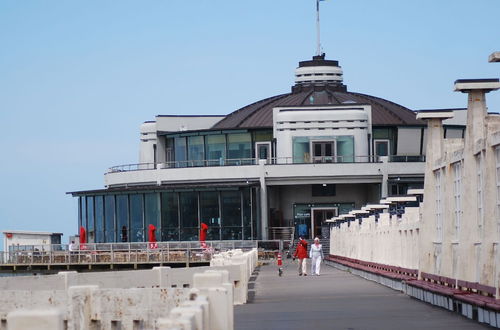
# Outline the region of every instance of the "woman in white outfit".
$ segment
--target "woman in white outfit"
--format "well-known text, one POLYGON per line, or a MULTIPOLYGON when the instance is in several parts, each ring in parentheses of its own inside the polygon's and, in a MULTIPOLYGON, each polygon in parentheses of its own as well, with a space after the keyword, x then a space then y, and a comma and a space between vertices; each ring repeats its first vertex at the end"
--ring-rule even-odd
POLYGON ((311 260, 311 275, 320 275, 320 266, 321 262, 324 257, 323 253, 322 246, 319 242, 320 242, 319 238, 316 237, 314 240, 314 244, 312 244, 310 249, 309 256, 311 260))

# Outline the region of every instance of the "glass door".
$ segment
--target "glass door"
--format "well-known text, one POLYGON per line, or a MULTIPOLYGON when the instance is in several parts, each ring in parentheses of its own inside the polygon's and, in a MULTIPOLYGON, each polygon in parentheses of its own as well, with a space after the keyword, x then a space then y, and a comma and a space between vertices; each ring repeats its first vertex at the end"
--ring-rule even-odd
POLYGON ((322 237, 322 227, 327 225, 326 220, 331 219, 337 216, 338 212, 338 208, 313 208, 311 216, 311 239, 315 237, 322 237))
POLYGON ((312 141, 311 144, 312 144, 313 162, 316 163, 328 163, 335 162, 336 150, 335 145, 335 141, 312 141))
POLYGON ((257 161, 262 160, 266 160, 266 163, 269 164, 271 163, 271 142, 256 142, 255 145, 256 157, 257 161))

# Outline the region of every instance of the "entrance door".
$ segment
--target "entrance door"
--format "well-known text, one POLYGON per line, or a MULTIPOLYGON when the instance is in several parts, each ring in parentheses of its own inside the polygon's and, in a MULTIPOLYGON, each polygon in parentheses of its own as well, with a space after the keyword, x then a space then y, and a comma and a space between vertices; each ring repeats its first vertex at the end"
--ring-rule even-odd
POLYGON ((337 216, 338 212, 338 208, 313 208, 311 213, 311 238, 318 237, 322 237, 321 227, 328 225, 325 221, 332 218, 337 216))
POLYGON ((335 149, 335 141, 312 141, 313 163, 330 163, 335 161, 336 152, 335 149))
POLYGON ((269 142, 256 142, 255 144, 256 156, 257 160, 266 160, 269 165, 271 162, 271 143, 269 142))

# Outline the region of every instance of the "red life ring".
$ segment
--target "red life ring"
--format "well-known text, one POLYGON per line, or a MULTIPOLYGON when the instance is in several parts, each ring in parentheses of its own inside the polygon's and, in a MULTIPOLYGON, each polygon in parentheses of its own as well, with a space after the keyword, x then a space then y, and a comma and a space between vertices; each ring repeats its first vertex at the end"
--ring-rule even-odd
POLYGON ((6 233, 6 237, 8 238, 12 238, 13 234, 11 233, 6 233))

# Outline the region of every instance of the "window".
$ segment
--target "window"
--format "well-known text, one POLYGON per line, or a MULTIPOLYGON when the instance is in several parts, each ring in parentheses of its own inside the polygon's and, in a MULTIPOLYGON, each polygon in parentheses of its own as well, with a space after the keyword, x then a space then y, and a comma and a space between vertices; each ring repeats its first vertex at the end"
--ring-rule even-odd
POLYGON ((192 136, 188 138, 188 152, 189 166, 203 166, 204 164, 204 137, 202 136, 192 136))
POLYGON ((115 242, 115 196, 113 195, 106 195, 105 198, 105 238, 106 242, 115 242))
POLYGON ((178 137, 174 139, 175 149, 175 153, 176 167, 186 167, 187 154, 186 147, 187 147, 186 142, 186 138, 184 137, 178 137))
POLYGON ((330 163, 335 161, 336 154, 336 150, 335 145, 336 147, 335 139, 330 141, 311 141, 311 149, 313 153, 313 157, 312 158, 314 163, 330 163))
POLYGON ((96 243, 100 243, 104 242, 104 197, 102 196, 96 196, 95 199, 95 214, 96 234, 95 241, 96 243))
POLYGON ((239 133, 235 134, 227 134, 228 144, 227 146, 228 150, 228 157, 231 161, 233 165, 245 164, 246 163, 251 163, 252 152, 251 135, 248 133, 239 133))
POLYGON ((144 209, 143 200, 143 194, 130 194, 130 212, 131 234, 130 241, 137 242, 144 242, 144 230, 143 213, 144 209))
POLYGON ((95 233, 94 212, 94 197, 92 196, 88 196, 86 197, 87 201, 87 242, 92 243, 96 242, 95 241, 95 233))
POLYGON ((219 200, 219 196, 218 192, 212 191, 208 192, 200 192, 200 209, 201 221, 210 227, 207 233, 207 240, 220 240, 220 219, 219 200))
POLYGON ((207 162, 209 166, 216 166, 223 165, 226 158, 226 139, 225 135, 207 135, 206 138, 206 156, 207 162))
POLYGON ((240 191, 221 191, 222 217, 222 239, 227 240, 237 240, 241 239, 242 235, 242 225, 241 202, 241 196, 240 191))
POLYGON ((162 224, 161 240, 166 241, 179 240, 179 231, 178 202, 178 194, 174 192, 165 192, 161 194, 161 226, 162 224))
POLYGON ((336 194, 336 185, 332 184, 314 184, 316 185, 312 185, 312 196, 314 197, 331 196, 335 196, 336 194))
POLYGON ((389 140, 374 140, 375 151, 375 155, 380 156, 389 156, 390 154, 389 144, 389 140))
POLYGON ((454 176, 454 183, 453 187, 454 195, 454 229, 455 239, 458 240, 459 238, 461 218, 461 194, 462 186, 461 188, 462 182, 462 162, 458 162, 452 165, 454 176))
POLYGON ((181 240, 186 241, 192 241, 198 239, 198 192, 179 192, 179 198, 181 233, 181 240))
POLYGON ((119 238, 119 242, 129 242, 129 236, 128 201, 128 195, 116 195, 116 208, 117 230, 117 234, 119 238))

